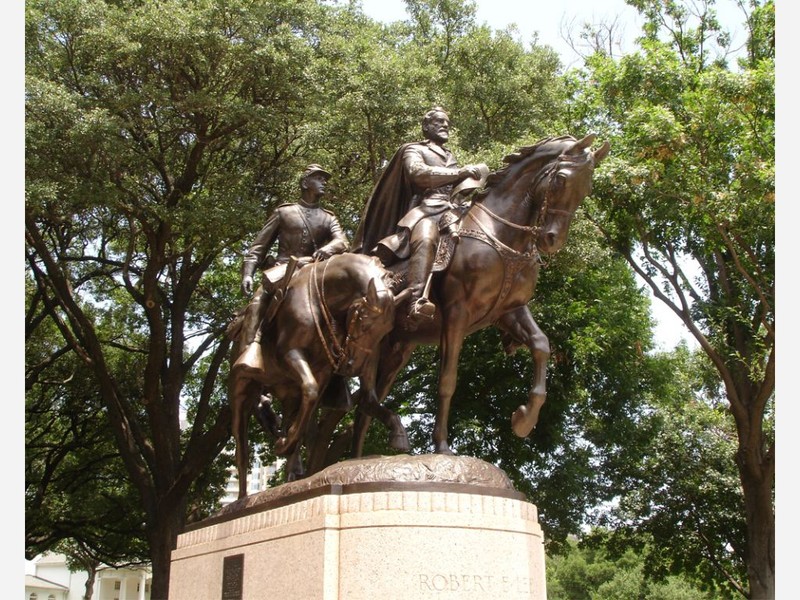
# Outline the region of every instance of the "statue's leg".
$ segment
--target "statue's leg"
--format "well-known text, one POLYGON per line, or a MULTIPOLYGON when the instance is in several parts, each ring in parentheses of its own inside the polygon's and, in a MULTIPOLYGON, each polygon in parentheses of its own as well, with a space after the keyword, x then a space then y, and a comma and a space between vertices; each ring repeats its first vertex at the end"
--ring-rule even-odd
POLYGON ((365 416, 370 419, 377 419, 386 426, 389 431, 389 446, 401 452, 407 452, 411 449, 405 427, 403 427, 403 423, 394 411, 388 409, 380 403, 374 389, 361 389, 358 394, 359 404, 359 411, 365 416))
POLYGON ((534 367, 531 387, 527 404, 519 406, 512 416, 512 428, 515 434, 520 437, 526 437, 534 428, 538 421, 540 410, 546 399, 546 372, 550 351, 549 340, 536 323, 527 306, 523 306, 502 316, 496 323, 497 327, 511 338, 507 347, 507 352, 514 352, 516 344, 524 344, 529 348, 532 356, 534 367))
MULTIPOLYGON (((392 343, 387 336, 381 343, 378 362, 376 366, 375 391, 375 403, 379 408, 388 395, 398 374, 407 364, 416 345, 411 343, 403 342, 392 343)), ((363 390, 359 390, 359 396, 358 409, 355 417, 352 450, 353 457, 360 457, 363 453, 363 447, 367 431, 373 417, 380 417, 371 404, 369 398, 364 400, 363 390)), ((399 418, 393 412, 389 411, 397 420, 397 424, 402 430, 402 434, 395 424, 387 425, 390 429, 390 445, 394 448, 404 452, 408 451, 406 447, 408 440, 399 418)))
POLYGON ((263 430, 267 435, 273 438, 279 437, 280 423, 280 417, 276 414, 272 405, 272 399, 270 395, 266 394, 261 394, 255 409, 255 415, 263 430))
POLYGON ((458 362, 465 335, 468 318, 468 314, 463 303, 454 303, 445 308, 442 320, 442 331, 439 350, 440 360, 438 391, 438 403, 433 434, 434 452, 440 454, 453 454, 448 442, 448 425, 450 405, 456 387, 458 362))
POLYGON ((346 409, 332 408, 323 408, 315 438, 308 446, 308 474, 314 474, 326 466, 327 458, 333 442, 337 426, 348 412, 346 409))
POLYGON ((296 348, 286 353, 285 359, 287 364, 297 375, 300 382, 301 394, 300 405, 297 416, 292 422, 287 431, 285 436, 278 439, 275 444, 275 453, 284 457, 292 453, 304 434, 313 413, 316 408, 319 395, 319 385, 317 380, 302 352, 296 348))
POLYGON ((300 446, 298 445, 292 452, 288 458, 286 463, 287 481, 289 482, 301 479, 305 476, 305 471, 303 466, 300 446))
POLYGON ((412 330, 425 320, 433 318, 435 311, 435 306, 426 296, 426 285, 431 274, 437 248, 438 238, 438 223, 433 219, 426 218, 419 221, 413 228, 410 239, 411 253, 408 268, 408 280, 411 293, 411 304, 408 323, 410 329, 412 330))
POLYGON ((241 331, 240 338, 242 341, 242 347, 245 347, 254 341, 259 330, 263 318, 263 314, 269 299, 269 295, 265 293, 264 289, 260 286, 254 294, 252 299, 245 309, 244 316, 244 320, 241 331))
POLYGON ((247 496, 247 478, 249 470, 249 453, 247 428, 249 416, 259 397, 261 387, 259 383, 242 377, 234 379, 229 390, 229 399, 232 411, 232 430, 235 441, 235 459, 239 484, 239 499, 247 496))

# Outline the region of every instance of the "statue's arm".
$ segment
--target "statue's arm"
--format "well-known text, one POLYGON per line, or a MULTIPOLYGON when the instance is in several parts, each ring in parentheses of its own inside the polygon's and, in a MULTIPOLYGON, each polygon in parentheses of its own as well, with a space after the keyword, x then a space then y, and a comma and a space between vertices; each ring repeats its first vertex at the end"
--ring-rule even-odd
POLYGON ((350 246, 349 241, 338 220, 335 216, 330 216, 330 232, 331 240, 326 244, 318 249, 314 254, 314 258, 327 258, 335 254, 346 252, 350 246))
POLYGON ((408 178, 418 187, 427 189, 434 188, 457 182, 470 175, 474 176, 474 165, 457 168, 434 166, 426 164, 420 149, 411 146, 405 150, 403 157, 403 165, 408 178))
POLYGON ((258 234, 246 253, 243 260, 242 271, 242 290, 245 295, 251 295, 253 287, 253 277, 255 272, 265 261, 269 250, 273 244, 277 237, 281 222, 280 217, 280 213, 277 209, 272 214, 263 228, 258 234))

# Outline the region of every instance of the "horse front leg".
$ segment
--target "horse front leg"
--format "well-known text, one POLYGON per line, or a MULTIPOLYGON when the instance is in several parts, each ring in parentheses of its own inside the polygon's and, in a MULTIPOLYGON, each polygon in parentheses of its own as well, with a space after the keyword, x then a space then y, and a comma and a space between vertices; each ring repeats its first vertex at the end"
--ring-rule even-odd
POLYGON ((248 419, 260 396, 261 386, 258 382, 246 378, 240 374, 239 376, 234 378, 229 389, 229 400, 232 411, 232 430, 235 442, 235 460, 239 485, 239 491, 238 498, 241 499, 247 496, 247 478, 249 470, 248 423, 248 419))
POLYGON ((505 345, 507 354, 511 354, 515 351, 518 344, 524 344, 529 348, 532 356, 534 369, 527 405, 520 405, 511 416, 512 429, 518 437, 527 437, 537 424, 540 410, 546 400, 546 384, 547 364, 550 354, 550 347, 548 338, 540 329, 527 306, 523 306, 515 310, 505 314, 497 322, 497 326, 511 338, 505 345))
POLYGON ((456 389, 458 362, 466 330, 467 315, 461 303, 444 308, 442 320, 442 332, 440 340, 440 360, 438 390, 438 403, 433 434, 434 452, 438 454, 453 454, 448 442, 448 424, 451 401, 456 389))
POLYGON ((306 431, 319 397, 319 385, 317 380, 302 352, 296 349, 286 353, 286 363, 296 375, 300 383, 300 389, 301 393, 300 404, 296 417, 292 422, 285 435, 277 440, 274 448, 277 455, 285 457, 294 451, 306 431))
POLYGON ((287 459, 286 464, 287 482, 295 481, 304 478, 305 474, 305 470, 303 466, 301 450, 298 444, 287 459))
POLYGON ((373 417, 379 418, 390 430, 389 442, 391 447, 402 452, 408 452, 410 448, 406 432, 398 416, 392 411, 383 407, 382 403, 388 395, 398 374, 407 364, 416 345, 409 343, 392 343, 387 338, 381 344, 377 359, 374 365, 375 373, 372 380, 374 383, 366 385, 373 389, 372 396, 365 398, 364 382, 358 393, 359 400, 353 428, 354 432, 351 453, 354 458, 361 457, 363 453, 363 447, 367 431, 373 417))
POLYGON ((360 412, 369 417, 379 419, 389 431, 389 446, 395 450, 405 453, 409 452, 410 446, 406 430, 397 414, 380 403, 376 392, 376 382, 377 360, 372 359, 360 378, 359 402, 358 406, 360 412))

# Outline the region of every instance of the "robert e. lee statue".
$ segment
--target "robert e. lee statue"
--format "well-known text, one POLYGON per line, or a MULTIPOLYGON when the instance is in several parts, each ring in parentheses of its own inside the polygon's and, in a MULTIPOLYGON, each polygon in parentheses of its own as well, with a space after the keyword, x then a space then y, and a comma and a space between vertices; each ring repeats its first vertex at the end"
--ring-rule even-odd
POLYGON ((332 175, 317 164, 310 164, 300 176, 301 198, 295 203, 285 203, 276 208, 249 248, 243 259, 241 290, 248 297, 253 291, 254 276, 258 270, 263 272, 262 282, 245 311, 243 327, 240 335, 243 348, 251 343, 260 341, 260 331, 265 319, 269 320, 280 299, 274 296, 291 277, 294 268, 349 250, 349 242, 334 213, 320 205, 320 199, 325 194, 327 182, 332 175), (277 256, 268 253, 277 239, 277 256))
POLYGON ((410 258, 406 278, 411 294, 411 308, 408 316, 412 325, 433 316, 435 308, 424 292, 432 270, 437 248, 442 217, 455 206, 451 200, 451 193, 455 185, 469 178, 479 180, 488 174, 488 168, 484 164, 460 167, 451 151, 443 145, 449 140, 450 119, 442 108, 436 107, 425 113, 422 122, 422 132, 426 140, 402 145, 388 164, 365 206, 361 222, 354 241, 354 251, 377 255, 386 266, 398 260, 410 258))

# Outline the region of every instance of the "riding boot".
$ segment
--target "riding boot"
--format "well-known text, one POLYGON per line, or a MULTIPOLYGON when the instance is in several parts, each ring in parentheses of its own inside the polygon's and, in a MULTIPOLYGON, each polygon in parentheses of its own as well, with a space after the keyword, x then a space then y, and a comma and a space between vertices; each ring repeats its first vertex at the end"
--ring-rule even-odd
POLYGON ((432 270, 436 249, 436 242, 430 239, 424 238, 412 241, 411 256, 409 261, 408 274, 409 289, 411 290, 411 305, 408 316, 408 323, 412 331, 422 323, 433 318, 435 311, 435 305, 425 296, 425 288, 432 270))
POLYGON ((256 336, 260 329, 266 311, 271 299, 272 294, 261 288, 260 288, 245 309, 244 322, 242 326, 241 334, 245 347, 256 340, 256 336))

